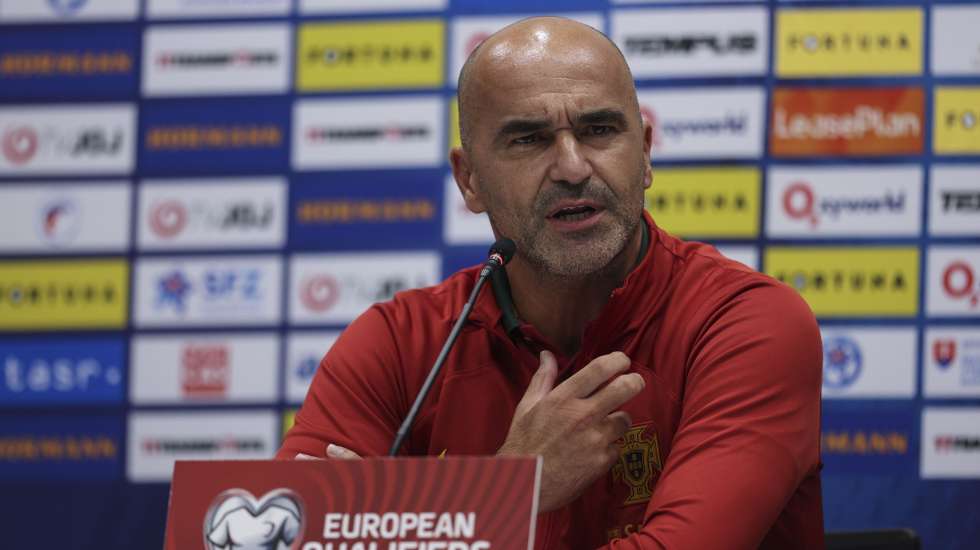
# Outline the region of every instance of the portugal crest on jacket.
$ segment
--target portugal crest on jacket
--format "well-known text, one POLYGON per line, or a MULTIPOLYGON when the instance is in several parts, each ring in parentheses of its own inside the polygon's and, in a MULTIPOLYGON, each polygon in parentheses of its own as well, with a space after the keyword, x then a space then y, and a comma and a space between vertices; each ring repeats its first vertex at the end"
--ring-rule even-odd
POLYGON ((614 481, 621 481, 627 485, 629 492, 623 504, 628 505, 648 501, 652 495, 651 482, 654 476, 662 470, 662 465, 656 432, 651 429, 649 437, 645 437, 648 429, 653 427, 649 424, 631 427, 624 435, 620 442, 620 458, 612 470, 614 481))

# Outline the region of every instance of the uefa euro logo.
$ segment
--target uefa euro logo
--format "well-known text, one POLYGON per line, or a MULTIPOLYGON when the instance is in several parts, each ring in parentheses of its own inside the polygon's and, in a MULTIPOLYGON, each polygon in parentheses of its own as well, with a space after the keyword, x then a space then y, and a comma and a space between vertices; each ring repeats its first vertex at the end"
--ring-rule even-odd
POLYGON ((205 548, 209 550, 293 550, 299 546, 304 529, 304 512, 302 500, 295 492, 284 488, 272 490, 258 499, 246 490, 236 488, 221 493, 212 502, 206 514, 203 529, 205 548))

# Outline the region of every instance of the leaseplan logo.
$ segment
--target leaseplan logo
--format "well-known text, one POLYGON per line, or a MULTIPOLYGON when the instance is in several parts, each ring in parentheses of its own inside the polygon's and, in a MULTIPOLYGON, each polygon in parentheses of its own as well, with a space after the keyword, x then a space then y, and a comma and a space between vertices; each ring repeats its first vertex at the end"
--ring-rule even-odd
POLYGON ((921 88, 865 88, 843 89, 809 88, 781 88, 773 92, 770 138, 771 153, 775 156, 816 156, 821 155, 850 156, 865 155, 872 156, 917 154, 923 151, 923 130, 924 96, 921 88))

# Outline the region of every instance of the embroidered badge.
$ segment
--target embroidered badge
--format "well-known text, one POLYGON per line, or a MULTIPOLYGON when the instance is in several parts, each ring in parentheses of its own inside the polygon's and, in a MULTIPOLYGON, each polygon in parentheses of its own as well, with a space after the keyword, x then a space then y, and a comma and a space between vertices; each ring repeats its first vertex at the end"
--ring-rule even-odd
POLYGON ((662 471, 662 465, 656 432, 652 430, 651 437, 644 438, 645 433, 650 424, 633 427, 626 432, 621 440, 619 461, 615 464, 612 470, 614 481, 622 481, 629 487, 629 493, 623 504, 627 505, 647 501, 652 495, 650 483, 655 473, 662 471))

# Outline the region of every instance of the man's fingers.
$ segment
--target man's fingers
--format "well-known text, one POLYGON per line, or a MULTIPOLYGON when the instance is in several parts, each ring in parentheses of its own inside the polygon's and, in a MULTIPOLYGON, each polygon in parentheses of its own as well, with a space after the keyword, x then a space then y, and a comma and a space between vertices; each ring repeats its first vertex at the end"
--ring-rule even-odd
POLYGON ((555 381, 557 377, 557 360, 551 352, 546 350, 541 352, 540 357, 541 362, 538 369, 534 375, 518 407, 522 411, 530 409, 539 401, 553 389, 555 381))
POLYGON ((328 444, 326 451, 328 457, 334 459, 349 460, 360 459, 361 457, 353 451, 334 444, 328 444))
POLYGON ((587 399, 601 414, 605 414, 616 409, 641 392, 645 385, 642 375, 635 373, 621 375, 616 377, 608 384, 587 399))
POLYGON ((606 434, 607 441, 611 443, 621 438, 631 426, 632 422, 630 415, 627 412, 619 410, 612 413, 607 416, 603 423, 603 428, 606 434))
POLYGON ((622 352, 615 352, 598 357, 562 383, 555 390, 561 393, 561 398, 584 398, 590 395, 603 384, 614 376, 628 369, 631 363, 629 358, 622 352))
POLYGON ((322 458, 313 456, 302 453, 298 453, 294 458, 297 460, 325 460, 322 458))

